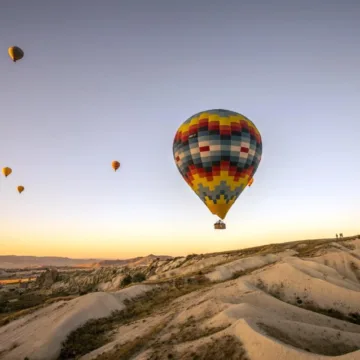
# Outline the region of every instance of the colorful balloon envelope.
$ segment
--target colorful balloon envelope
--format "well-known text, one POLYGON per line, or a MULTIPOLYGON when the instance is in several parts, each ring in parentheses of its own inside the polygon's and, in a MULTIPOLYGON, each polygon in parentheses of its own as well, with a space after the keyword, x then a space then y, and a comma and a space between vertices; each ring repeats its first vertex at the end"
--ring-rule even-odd
POLYGON ((112 164, 112 168, 115 170, 113 171, 117 171, 120 167, 120 163, 117 161, 113 161, 112 164))
POLYGON ((5 177, 9 176, 12 172, 12 169, 8 167, 4 167, 2 170, 2 172, 5 177))
POLYGON ((22 49, 16 46, 11 46, 13 47, 9 47, 8 52, 9 55, 11 59, 15 62, 23 58, 24 57, 24 53, 22 49))
POLYGON ((254 123, 244 116, 233 111, 217 109, 197 113, 185 121, 179 128, 176 133, 173 144, 173 155, 177 168, 187 183, 205 204, 212 213, 223 220, 231 207, 245 188, 257 170, 262 157, 262 138, 254 123))

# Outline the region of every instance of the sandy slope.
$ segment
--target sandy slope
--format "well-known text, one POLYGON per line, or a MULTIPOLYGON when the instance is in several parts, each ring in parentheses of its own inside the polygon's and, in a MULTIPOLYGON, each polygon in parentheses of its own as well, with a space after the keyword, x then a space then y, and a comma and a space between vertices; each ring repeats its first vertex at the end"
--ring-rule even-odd
MULTIPOLYGON (((177 299, 163 316, 159 315, 147 319, 146 323, 136 322, 130 327, 120 327, 117 335, 113 342, 83 357, 82 360, 95 359, 99 354, 113 349, 116 344, 123 344, 151 332, 162 320, 166 326, 158 333, 148 349, 145 349, 133 358, 137 360, 167 359, 170 353, 174 359, 192 359, 189 354, 196 354, 204 359, 240 359, 246 354, 247 358, 253 360, 286 360, 331 359, 338 358, 343 360, 360 359, 360 351, 353 351, 360 346, 360 326, 310 311, 287 303, 268 294, 255 286, 259 279, 271 287, 271 277, 278 269, 274 266, 259 273, 216 285, 209 289, 204 289, 177 299), (221 341, 227 335, 238 341, 240 349, 229 355, 223 356, 227 343, 221 348, 221 341), (211 357, 205 349, 212 347, 211 354, 216 354, 211 357)), ((336 303, 341 297, 341 293, 333 293, 332 303, 336 303)), ((316 298, 317 290, 308 293, 316 298)), ((293 300, 284 294, 284 300, 293 300)), ((318 280, 309 278, 309 282, 318 280)), ((360 293, 357 294, 360 302, 360 293)))
MULTIPOLYGON (((350 242, 329 244, 316 250, 316 256, 299 258, 293 249, 275 254, 259 254, 232 260, 224 254, 207 258, 189 259, 183 269, 185 274, 213 265, 213 269, 207 274, 207 278, 214 282, 164 305, 162 309, 154 311, 149 317, 138 320, 129 325, 119 326, 116 333, 106 345, 82 357, 82 360, 90 360, 107 353, 107 359, 116 358, 116 352, 125 345, 140 344, 131 360, 151 360, 180 359, 185 360, 200 359, 229 360, 233 359, 268 360, 319 360, 332 359, 351 360, 360 359, 360 240, 350 242)), ((14 342, 18 347, 6 351, 0 359, 22 359, 27 355, 31 360, 56 359, 61 344, 67 334, 90 318, 106 316, 113 310, 124 308, 123 300, 127 297, 133 297, 150 289, 149 285, 137 285, 115 293, 97 293, 89 294, 68 302, 57 303, 0 328, 0 351, 11 348, 14 342)), ((172 277, 168 272, 175 271, 176 277, 181 275, 183 258, 169 264, 165 277, 172 277)), ((308 245, 300 244, 304 250, 308 245)))
POLYGON ((243 272, 254 269, 262 267, 262 266, 277 262, 285 256, 293 255, 296 254, 296 251, 292 250, 276 254, 270 254, 259 256, 255 256, 244 258, 222 265, 216 267, 215 271, 206 274, 206 277, 212 281, 223 281, 231 279, 232 275, 237 272, 243 272))
POLYGON ((123 300, 127 298, 132 298, 152 288, 152 286, 138 285, 111 294, 103 292, 88 294, 66 302, 61 301, 44 308, 0 328, 0 359, 8 360, 12 359, 17 360, 24 359, 27 355, 31 360, 46 359, 48 360, 56 358, 60 351, 61 343, 71 331, 85 323, 88 319, 108 316, 113 310, 120 310, 124 308, 123 300))
MULTIPOLYGON (((354 261, 347 248, 341 249, 337 247, 328 249, 329 254, 314 258, 301 259, 293 256, 288 251, 282 254, 258 256, 238 260, 218 267, 207 276, 214 281, 230 277, 234 273, 258 267, 252 274, 218 284, 179 298, 168 308, 166 325, 133 360, 165 359, 169 358, 189 360, 196 354, 202 359, 300 360, 331 359, 351 360, 360 358, 360 325, 318 313, 318 309, 337 311, 344 315, 360 312, 360 284, 354 275, 355 267, 349 264, 354 261), (321 263, 329 256, 334 260, 326 265, 321 263)), ((162 318, 155 316, 146 320, 146 325, 136 323, 132 329, 120 327, 117 335, 112 343, 83 357, 82 360, 95 359, 99 354, 113 349, 116 344, 121 345, 153 331, 162 318)))

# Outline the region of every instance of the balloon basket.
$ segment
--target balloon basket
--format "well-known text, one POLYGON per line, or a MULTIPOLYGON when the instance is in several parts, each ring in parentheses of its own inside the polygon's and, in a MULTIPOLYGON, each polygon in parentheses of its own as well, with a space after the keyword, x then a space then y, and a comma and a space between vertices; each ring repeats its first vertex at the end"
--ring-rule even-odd
POLYGON ((214 229, 217 230, 225 230, 226 228, 226 224, 220 220, 218 221, 214 224, 214 229))

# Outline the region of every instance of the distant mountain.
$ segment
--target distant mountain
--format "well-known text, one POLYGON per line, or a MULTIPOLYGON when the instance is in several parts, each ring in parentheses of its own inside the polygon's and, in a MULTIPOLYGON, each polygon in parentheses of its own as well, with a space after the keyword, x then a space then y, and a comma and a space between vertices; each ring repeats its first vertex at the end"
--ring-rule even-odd
POLYGON ((47 266, 55 266, 59 267, 66 266, 75 266, 91 264, 101 261, 100 259, 73 259, 65 257, 47 257, 27 256, 5 255, 0 255, 0 269, 28 268, 35 268, 47 266))
POLYGON ((169 256, 157 256, 152 254, 145 257, 138 257, 131 259, 108 260, 100 259, 75 259, 64 257, 47 257, 27 256, 5 255, 0 255, 0 269, 12 269, 35 268, 39 268, 48 266, 61 267, 94 267, 117 266, 126 265, 132 263, 136 263, 138 267, 142 263, 145 265, 157 258, 161 260, 173 258, 169 256))
POLYGON ((123 266, 127 265, 136 266, 146 266, 150 264, 152 262, 157 259, 160 260, 164 260, 171 259, 174 257, 163 255, 156 255, 150 254, 150 255, 143 257, 138 257, 129 259, 107 260, 103 260, 98 262, 97 266, 105 267, 106 266, 123 266))

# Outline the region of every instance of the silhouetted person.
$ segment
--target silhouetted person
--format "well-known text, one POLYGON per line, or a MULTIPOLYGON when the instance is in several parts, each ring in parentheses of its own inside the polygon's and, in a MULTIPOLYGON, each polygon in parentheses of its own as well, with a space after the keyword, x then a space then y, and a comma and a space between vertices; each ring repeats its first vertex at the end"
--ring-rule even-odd
POLYGON ((338 239, 338 234, 336 234, 336 238, 338 239))

